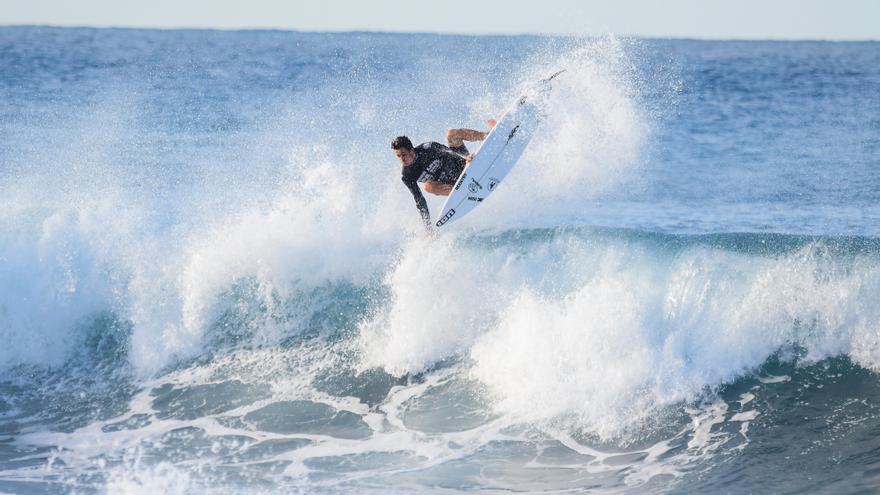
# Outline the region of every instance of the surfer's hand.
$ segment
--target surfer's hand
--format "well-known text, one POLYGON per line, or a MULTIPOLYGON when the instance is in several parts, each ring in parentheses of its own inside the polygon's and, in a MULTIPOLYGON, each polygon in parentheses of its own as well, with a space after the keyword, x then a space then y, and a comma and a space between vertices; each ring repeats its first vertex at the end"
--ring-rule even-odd
POLYGON ((495 119, 491 119, 491 118, 487 120, 487 122, 489 129, 493 129, 495 126, 497 122, 495 119))
POLYGON ((466 163, 470 164, 469 163, 473 160, 474 155, 473 154, 469 154, 465 157, 466 163))

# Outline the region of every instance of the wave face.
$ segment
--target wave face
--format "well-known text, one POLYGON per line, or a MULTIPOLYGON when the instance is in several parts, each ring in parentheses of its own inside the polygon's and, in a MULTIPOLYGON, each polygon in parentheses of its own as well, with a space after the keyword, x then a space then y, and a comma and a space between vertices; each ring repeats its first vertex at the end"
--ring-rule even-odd
MULTIPOLYGON (((876 490, 880 355, 880 138, 880 54, 876 43, 722 42, 420 35, 64 29, 4 26, 0 38, 0 338, 0 491, 20 493, 454 493, 475 491, 684 493, 876 490), (395 135, 441 141, 447 127, 481 127, 529 83, 561 68, 567 69, 543 103, 547 118, 517 167, 490 201, 450 228, 426 237, 388 144, 395 135)), ((431 196, 428 206, 436 214, 443 200, 431 196)))

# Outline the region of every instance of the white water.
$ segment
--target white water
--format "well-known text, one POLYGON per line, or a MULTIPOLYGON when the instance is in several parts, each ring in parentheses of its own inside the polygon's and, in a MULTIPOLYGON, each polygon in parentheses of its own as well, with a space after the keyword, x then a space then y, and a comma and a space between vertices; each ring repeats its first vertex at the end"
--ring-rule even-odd
MULTIPOLYGON (((2 481, 57 480, 66 488, 121 493, 227 491, 259 481, 299 490, 468 489, 568 490, 580 488, 586 479, 610 490, 650 488, 652 480, 677 477, 748 445, 751 424, 769 416, 754 398, 792 379, 763 376, 737 406, 717 398, 717 390, 751 376, 773 356, 803 365, 842 355, 870 370, 880 370, 879 260, 870 238, 861 249, 835 246, 836 239, 776 238, 760 234, 717 241, 657 234, 651 224, 678 225, 656 203, 634 203, 622 214, 639 217, 644 230, 591 229, 593 206, 613 195, 612 209, 648 186, 643 176, 663 113, 673 108, 680 86, 666 74, 639 70, 638 45, 613 39, 530 42, 532 53, 498 67, 484 61, 473 66, 422 56, 413 71, 395 38, 367 35, 378 51, 395 48, 378 61, 368 50, 345 54, 355 38, 340 41, 339 55, 319 42, 282 92, 273 87, 237 94, 252 81, 235 73, 275 66, 237 63, 168 70, 160 78, 72 87, 90 94, 66 93, 65 105, 32 103, 36 126, 16 125, 14 151, 5 151, 0 193, 0 364, 13 402, 0 404, 14 438, 13 459, 49 459, 36 467, 6 465, 2 481), (520 87, 565 67, 546 103, 548 119, 516 169, 480 211, 440 236, 426 237, 387 142, 403 132, 417 141, 438 140, 449 126, 477 127, 503 110, 520 87), (120 345, 106 349, 108 327, 121 332, 120 345), (303 442, 264 455, 290 439, 303 442), (521 471, 549 481, 521 480, 521 471), (102 353, 123 355, 118 364, 102 353)), ((685 212, 700 217, 705 211, 699 202, 685 212)), ((435 214, 443 198, 428 198, 435 214)), ((667 185, 682 179, 669 171, 667 185)), ((734 191, 755 186, 745 179, 734 191)))

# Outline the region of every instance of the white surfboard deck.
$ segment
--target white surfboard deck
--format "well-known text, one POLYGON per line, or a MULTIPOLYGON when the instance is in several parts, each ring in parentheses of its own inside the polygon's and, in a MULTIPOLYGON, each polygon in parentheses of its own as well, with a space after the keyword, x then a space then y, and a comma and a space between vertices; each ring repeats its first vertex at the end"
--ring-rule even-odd
POLYGON ((564 71, 560 71, 539 82, 539 86, 517 99, 513 106, 501 117, 474 154, 473 159, 456 182, 451 193, 445 203, 436 225, 439 227, 461 218, 485 200, 498 186, 517 162, 535 132, 540 120, 540 114, 536 100, 544 90, 549 89, 549 81, 564 71))

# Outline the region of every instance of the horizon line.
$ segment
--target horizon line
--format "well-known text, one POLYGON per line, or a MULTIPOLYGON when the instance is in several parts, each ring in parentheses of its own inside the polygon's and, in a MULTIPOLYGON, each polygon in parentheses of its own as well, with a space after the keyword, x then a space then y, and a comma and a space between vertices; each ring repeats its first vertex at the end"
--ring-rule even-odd
POLYGON ((678 36, 666 36, 617 33, 613 32, 599 33, 543 33, 539 32, 505 33, 486 33, 431 31, 396 31, 361 29, 339 30, 308 30, 284 27, 250 26, 229 27, 207 26, 148 26, 126 25, 45 24, 39 23, 15 23, 11 24, 0 24, 0 28, 27 28, 137 30, 172 31, 211 31, 234 32, 259 31, 276 31, 307 34, 370 34, 457 36, 470 37, 510 37, 523 36, 546 37, 572 37, 595 38, 606 36, 614 36, 631 39, 680 41, 734 41, 757 42, 809 42, 852 43, 879 42, 880 38, 771 38, 678 36))

